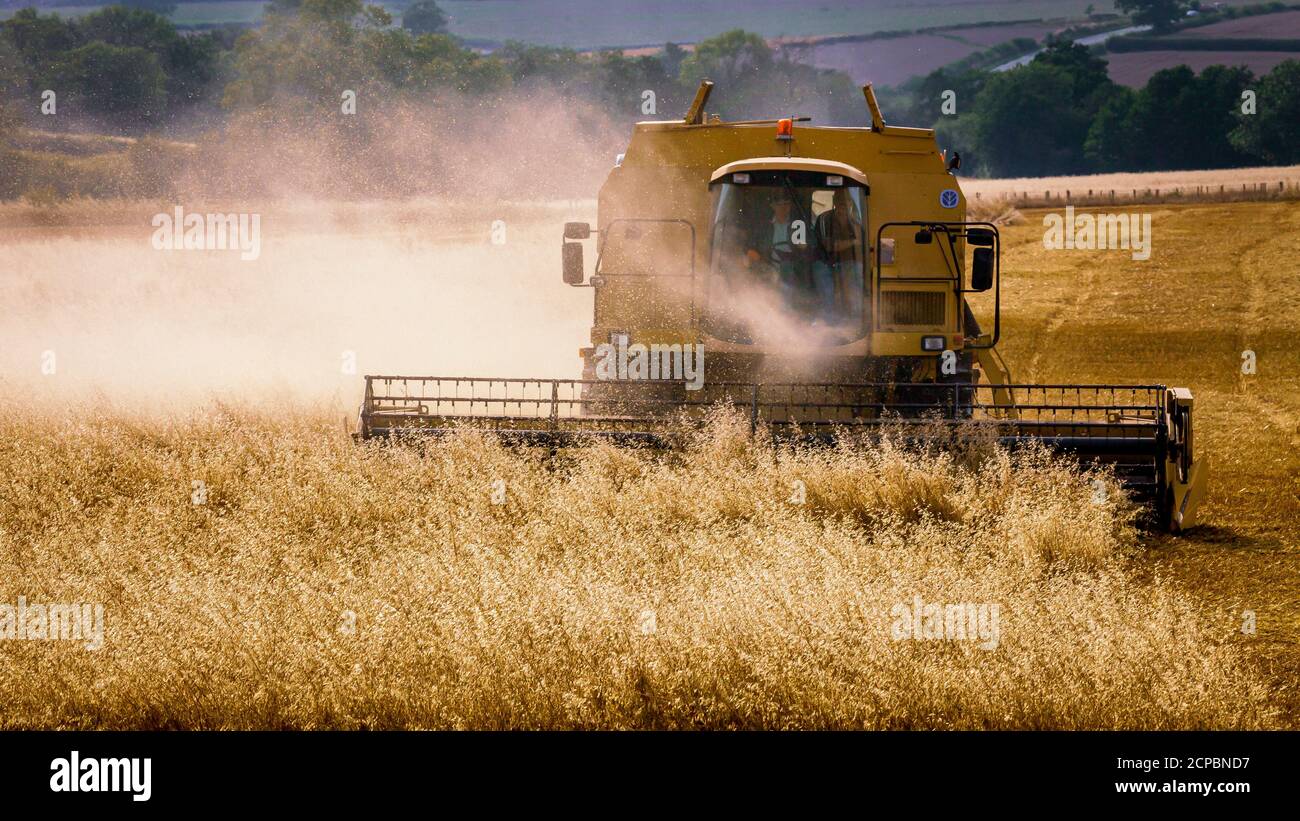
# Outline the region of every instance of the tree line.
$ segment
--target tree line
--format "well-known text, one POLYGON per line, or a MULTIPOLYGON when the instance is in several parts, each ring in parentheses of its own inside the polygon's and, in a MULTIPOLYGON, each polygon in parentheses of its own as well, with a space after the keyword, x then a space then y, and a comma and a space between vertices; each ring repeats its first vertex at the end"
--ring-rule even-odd
POLYGON ((919 124, 936 127, 940 142, 960 150, 970 161, 967 172, 1000 177, 1037 176, 1292 164, 1300 162, 1300 62, 1287 60, 1262 77, 1241 66, 1211 66, 1197 74, 1185 65, 1156 72, 1140 90, 1113 83, 1108 74, 1106 61, 1083 46, 1065 41, 1052 43, 1027 65, 1003 72, 938 70, 922 79, 904 104, 908 115, 919 124))
POLYGON ((110 6, 74 20, 25 8, 0 25, 0 68, 4 68, 0 100, 29 113, 44 90, 55 90, 61 112, 127 133, 209 124, 229 112, 271 105, 299 108, 336 107, 341 89, 359 95, 436 99, 447 92, 488 96, 545 85, 564 95, 603 107, 616 120, 679 116, 703 76, 719 82, 719 114, 744 117, 811 107, 820 119, 842 121, 859 117, 860 93, 846 75, 802 64, 773 49, 758 35, 736 30, 699 43, 692 52, 671 44, 654 56, 626 56, 617 50, 585 55, 573 50, 512 42, 488 55, 467 48, 445 32, 445 19, 431 1, 408 6, 401 28, 384 8, 352 0, 273 0, 258 28, 181 33, 165 17, 139 7, 110 6))
MULTIPOLYGON (((736 30, 702 41, 690 50, 671 44, 653 55, 630 56, 616 50, 593 54, 513 42, 487 54, 466 47, 445 31, 446 20, 428 0, 399 28, 385 9, 355 0, 273 0, 257 28, 181 33, 166 17, 139 7, 110 6, 74 20, 26 8, 0 24, 0 128, 58 122, 39 113, 44 93, 55 91, 59 114, 117 133, 174 135, 204 132, 245 111, 314 112, 337 111, 343 90, 358 98, 438 102, 458 95, 490 100, 540 89, 591 105, 616 122, 680 117, 702 77, 717 83, 709 110, 732 120, 798 114, 833 124, 862 125, 868 120, 860 89, 843 72, 814 68, 769 45, 757 34, 736 30)), ((1053 42, 1027 65, 1003 73, 959 67, 943 68, 898 89, 879 89, 890 123, 936 127, 942 146, 962 152, 967 174, 1026 176, 1300 163, 1300 62, 1288 61, 1261 78, 1244 68, 1215 66, 1196 74, 1184 66, 1159 72, 1140 90, 1111 82, 1104 59, 1073 42, 1053 42)))

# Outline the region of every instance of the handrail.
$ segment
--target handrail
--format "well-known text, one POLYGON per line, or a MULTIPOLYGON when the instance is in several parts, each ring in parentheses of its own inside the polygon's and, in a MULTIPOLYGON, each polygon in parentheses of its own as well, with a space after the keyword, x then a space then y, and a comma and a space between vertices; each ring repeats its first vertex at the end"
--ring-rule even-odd
MULTIPOLYGON (((1000 339, 1000 232, 995 224, 982 221, 945 222, 941 221, 894 221, 882 223, 877 230, 875 247, 879 250, 885 228, 898 227, 915 227, 942 231, 946 236, 955 255, 955 245, 950 229, 958 228, 961 236, 967 235, 970 228, 986 228, 991 232, 994 242, 994 330, 990 341, 986 345, 967 341, 966 348, 993 349, 1000 339)), ((953 292, 960 303, 962 294, 980 292, 962 287, 962 260, 956 259, 950 264, 947 255, 943 254, 944 260, 953 276, 947 277, 884 277, 881 256, 877 249, 876 255, 874 295, 875 310, 878 315, 883 282, 941 282, 954 284, 953 292)), ((964 311, 959 303, 957 307, 958 322, 964 332, 964 311)))

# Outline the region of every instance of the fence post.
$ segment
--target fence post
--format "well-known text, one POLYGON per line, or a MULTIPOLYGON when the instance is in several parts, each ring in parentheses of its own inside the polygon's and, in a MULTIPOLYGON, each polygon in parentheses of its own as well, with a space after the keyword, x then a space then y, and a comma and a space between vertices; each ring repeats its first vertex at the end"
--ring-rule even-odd
POLYGON ((756 436, 758 420, 759 383, 755 382, 752 386, 752 394, 750 414, 751 430, 751 437, 756 436))

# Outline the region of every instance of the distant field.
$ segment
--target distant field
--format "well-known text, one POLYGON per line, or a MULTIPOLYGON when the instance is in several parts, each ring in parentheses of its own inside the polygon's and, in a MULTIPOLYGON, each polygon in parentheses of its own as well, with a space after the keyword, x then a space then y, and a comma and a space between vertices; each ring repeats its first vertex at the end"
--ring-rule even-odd
POLYGON ((1234 186, 1238 188, 1243 184, 1287 182, 1288 186, 1300 184, 1300 166, 1285 166, 1194 171, 1174 171, 1135 173, 1121 173, 1060 177, 992 179, 962 178, 961 187, 968 196, 988 198, 1028 193, 1036 195, 1048 191, 1057 193, 1069 190, 1076 196, 1088 191, 1147 189, 1194 189, 1198 186, 1234 186))
POLYGON ((985 26, 956 29, 940 33, 958 37, 966 42, 986 48, 1018 38, 1027 38, 1040 39, 1048 33, 1061 29, 1061 25, 1044 22, 1031 22, 1027 23, 1013 23, 1002 26, 985 26))
POLYGON ((1300 38, 1300 10, 1263 15, 1258 15, 1215 23, 1205 26, 1188 29, 1177 34, 1177 38, 1300 38))
MULTIPOLYGON (((1098 13, 1114 10, 1107 0, 997 0, 985 3, 968 0, 920 0, 903 6, 892 0, 768 0, 762 3, 751 0, 571 0, 562 3, 531 0, 441 0, 440 5, 449 13, 452 33, 476 42, 499 43, 514 39, 545 45, 590 48, 660 44, 667 42, 693 42, 739 27, 772 38, 863 34, 980 22, 1083 17, 1089 5, 1098 13)), ((181 4, 172 19, 181 25, 256 21, 264 3, 247 0, 227 0, 223 2, 181 4)), ((82 14, 100 4, 47 9, 66 15, 82 14)), ((14 8, 0 9, 0 18, 12 16, 14 8)), ((394 12, 399 4, 382 3, 394 12)))
MULTIPOLYGON (((902 6, 887 0, 820 0, 811 3, 798 0, 771 0, 762 3, 743 0, 664 0, 652 3, 641 0, 575 0, 562 4, 540 4, 527 0, 495 0, 485 3, 450 0, 443 4, 453 18, 452 31, 464 37, 497 41, 514 38, 552 45, 584 46, 653 44, 667 42, 692 42, 738 27, 770 37, 821 36, 925 28, 937 25, 1042 18, 1083 17, 1088 0, 1006 0, 984 3, 968 0, 930 0, 902 6), (537 8, 555 8, 554 13, 537 15, 537 8)), ((1091 4, 1099 11, 1111 10, 1105 1, 1091 4)))
POLYGON ((912 36, 818 43, 801 50, 800 59, 818 67, 840 70, 848 74, 859 84, 870 82, 880 85, 895 85, 913 76, 922 75, 989 47, 1021 37, 1038 39, 1064 26, 1035 22, 1004 25, 946 29, 912 36))
POLYGON ((1109 63, 1110 77, 1114 82, 1131 87, 1143 87, 1151 76, 1158 71, 1186 64, 1198 73, 1211 65, 1247 66, 1257 75, 1266 74, 1279 64, 1287 60, 1300 58, 1300 54, 1292 52, 1214 51, 1150 51, 1106 54, 1105 58, 1109 63))
POLYGON ((870 82, 879 85, 895 85, 915 75, 924 74, 981 50, 983 47, 935 34, 924 34, 906 37, 821 44, 801 50, 801 60, 819 67, 844 71, 859 84, 870 82))

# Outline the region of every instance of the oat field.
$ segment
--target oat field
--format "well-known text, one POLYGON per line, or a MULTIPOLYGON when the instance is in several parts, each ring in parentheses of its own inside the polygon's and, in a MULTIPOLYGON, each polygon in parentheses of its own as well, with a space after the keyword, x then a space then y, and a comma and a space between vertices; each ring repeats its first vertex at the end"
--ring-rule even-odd
POLYGON ((355 348, 363 370, 468 370, 477 357, 488 372, 566 376, 591 308, 558 282, 557 224, 590 203, 519 215, 516 245, 492 251, 476 222, 431 235, 424 224, 338 209, 277 236, 269 227, 262 261, 236 276, 229 259, 203 254, 159 260, 139 227, 37 223, 0 241, 0 296, 10 308, 0 336, 0 602, 102 602, 105 643, 96 651, 70 641, 0 641, 0 728, 1267 728, 1300 724, 1300 359, 1293 340, 1300 315, 1300 274, 1292 250, 1300 219, 1288 202, 1153 207, 1153 256, 1044 250, 1041 211, 1005 228, 1003 353, 1019 381, 1168 382, 1196 392, 1198 446, 1214 463, 1203 529, 1178 540, 1134 531, 1127 503, 1041 453, 1004 454, 976 443, 952 453, 917 453, 890 447, 795 452, 748 439, 748 426, 723 412, 681 452, 665 455, 600 448, 551 456, 505 449, 472 433, 427 450, 353 444, 344 425, 359 398, 356 382, 338 375, 339 351, 355 348), (899 617, 916 601, 997 606, 998 630, 964 639, 930 640, 899 628, 899 617), (46 350, 58 353, 58 373, 40 372, 46 350), (1255 374, 1241 372, 1245 350, 1259 363, 1255 374))

